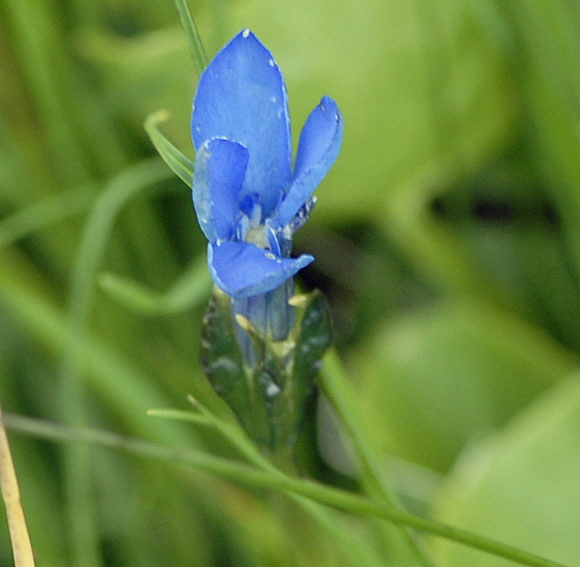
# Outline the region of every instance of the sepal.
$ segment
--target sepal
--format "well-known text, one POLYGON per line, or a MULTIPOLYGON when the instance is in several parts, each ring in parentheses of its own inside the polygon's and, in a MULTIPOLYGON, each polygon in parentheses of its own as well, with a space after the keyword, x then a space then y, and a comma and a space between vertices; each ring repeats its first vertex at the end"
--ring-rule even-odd
POLYGON ((265 453, 273 454, 293 445, 307 405, 314 392, 315 380, 323 355, 330 343, 330 323, 328 309, 323 295, 317 291, 292 298, 290 309, 295 309, 295 323, 286 340, 270 340, 247 319, 241 315, 233 316, 229 297, 215 287, 204 320, 202 347, 202 363, 204 371, 216 393, 222 397, 230 407, 245 431, 265 453), (253 348, 252 364, 245 358, 239 342, 239 329, 248 336, 253 348))

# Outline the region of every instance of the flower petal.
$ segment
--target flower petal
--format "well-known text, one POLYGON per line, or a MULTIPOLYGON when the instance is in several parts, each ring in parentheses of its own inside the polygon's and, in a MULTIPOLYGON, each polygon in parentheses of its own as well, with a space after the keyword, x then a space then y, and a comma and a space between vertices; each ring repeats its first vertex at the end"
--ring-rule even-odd
POLYGON ((216 285, 229 295, 236 298, 247 297, 272 291, 315 259, 309 255, 302 255, 296 259, 286 258, 278 258, 268 251, 246 242, 225 242, 220 245, 210 243, 208 247, 208 262, 211 275, 216 285))
POLYGON ((233 237, 240 212, 238 205, 238 196, 242 186, 248 162, 248 150, 240 144, 224 139, 213 139, 204 143, 197 152, 195 160, 192 196, 199 223, 204 233, 210 242, 218 240, 228 240, 233 237))
POLYGON ((285 226, 292 220, 317 186, 326 175, 338 156, 342 140, 343 128, 343 122, 341 114, 335 102, 330 97, 323 97, 318 105, 309 116, 302 130, 299 142, 292 181, 285 197, 279 208, 279 218, 280 226, 285 226))
POLYGON ((240 143, 248 149, 249 155, 248 168, 241 195, 255 193, 259 195, 265 217, 269 216, 276 206, 290 179, 291 144, 286 89, 282 75, 269 50, 248 30, 244 30, 231 40, 215 57, 200 77, 194 104, 191 127, 194 145, 197 151, 205 141, 212 138, 221 137, 240 143))

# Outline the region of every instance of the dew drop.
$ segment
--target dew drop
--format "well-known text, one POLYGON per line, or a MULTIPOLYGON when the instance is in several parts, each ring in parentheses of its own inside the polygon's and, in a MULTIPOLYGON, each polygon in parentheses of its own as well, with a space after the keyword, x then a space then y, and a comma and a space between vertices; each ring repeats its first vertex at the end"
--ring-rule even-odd
POLYGON ((244 38, 248 38, 250 34, 250 30, 247 28, 245 28, 242 33, 242 37, 244 38))
POLYGON ((270 398, 275 396, 278 395, 281 391, 280 387, 277 386, 274 382, 270 382, 266 390, 266 395, 270 398))

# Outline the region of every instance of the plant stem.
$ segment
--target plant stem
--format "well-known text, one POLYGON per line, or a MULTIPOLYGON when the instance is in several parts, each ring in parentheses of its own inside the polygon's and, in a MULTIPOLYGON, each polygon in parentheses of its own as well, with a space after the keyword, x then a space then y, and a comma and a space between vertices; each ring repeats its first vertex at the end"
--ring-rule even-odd
POLYGON ((319 484, 315 482, 287 476, 281 472, 258 470, 251 466, 198 451, 175 449, 136 439, 119 436, 108 432, 87 428, 69 427, 45 421, 7 414, 4 421, 9 428, 38 437, 60 442, 80 442, 123 451, 135 455, 191 467, 244 485, 278 490, 290 495, 298 495, 355 515, 380 518, 396 525, 413 528, 530 567, 562 567, 566 566, 491 539, 426 518, 418 516, 343 490, 319 484))
POLYGON ((188 6, 186 0, 173 0, 177 9, 181 23, 186 33, 191 54, 192 55, 198 76, 201 74, 207 65, 207 58, 202 44, 201 39, 194 21, 192 17, 188 6))
MULTIPOLYGON (((403 509, 381 472, 377 457, 364 432, 363 420, 354 401, 355 395, 350 391, 348 379, 343 370, 339 357, 333 349, 324 357, 324 363, 319 380, 321 389, 328 398, 347 434, 352 442, 357 455, 361 481, 366 494, 374 500, 380 500, 385 504, 397 509, 403 509)), ((389 548, 396 546, 402 546, 399 553, 412 554, 415 560, 428 567, 432 563, 407 529, 401 529, 399 534, 386 533, 387 539, 386 543, 389 548)))

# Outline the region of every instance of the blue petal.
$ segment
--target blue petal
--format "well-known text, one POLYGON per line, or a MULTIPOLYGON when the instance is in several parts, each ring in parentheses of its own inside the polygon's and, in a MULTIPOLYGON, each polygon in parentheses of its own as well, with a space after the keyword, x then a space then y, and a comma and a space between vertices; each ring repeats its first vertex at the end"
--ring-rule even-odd
POLYGON ((343 128, 343 120, 336 103, 328 97, 323 97, 320 103, 312 112, 308 118, 302 130, 299 142, 292 182, 285 197, 279 209, 279 218, 280 226, 284 226, 290 222, 305 203, 313 191, 326 175, 338 156, 342 140, 343 128))
POLYGON ((217 54, 200 78, 195 99, 191 126, 194 145, 197 151, 205 141, 212 138, 221 137, 240 143, 248 149, 249 155, 248 169, 241 196, 252 193, 259 195, 265 217, 270 216, 290 180, 291 144, 286 89, 282 75, 269 50, 248 30, 244 30, 235 37, 217 54))
POLYGON ((204 233, 210 242, 231 239, 234 235, 239 214, 238 196, 242 186, 248 162, 248 150, 237 143, 223 139, 212 139, 203 144, 196 153, 192 193, 193 200, 199 223, 204 233))
POLYGON ((302 255, 296 259, 284 258, 278 258, 266 250, 259 248, 253 244, 244 242, 225 242, 220 245, 210 243, 208 247, 208 260, 210 272, 216 285, 229 295, 236 298, 247 297, 272 291, 315 259, 309 255, 302 255))

